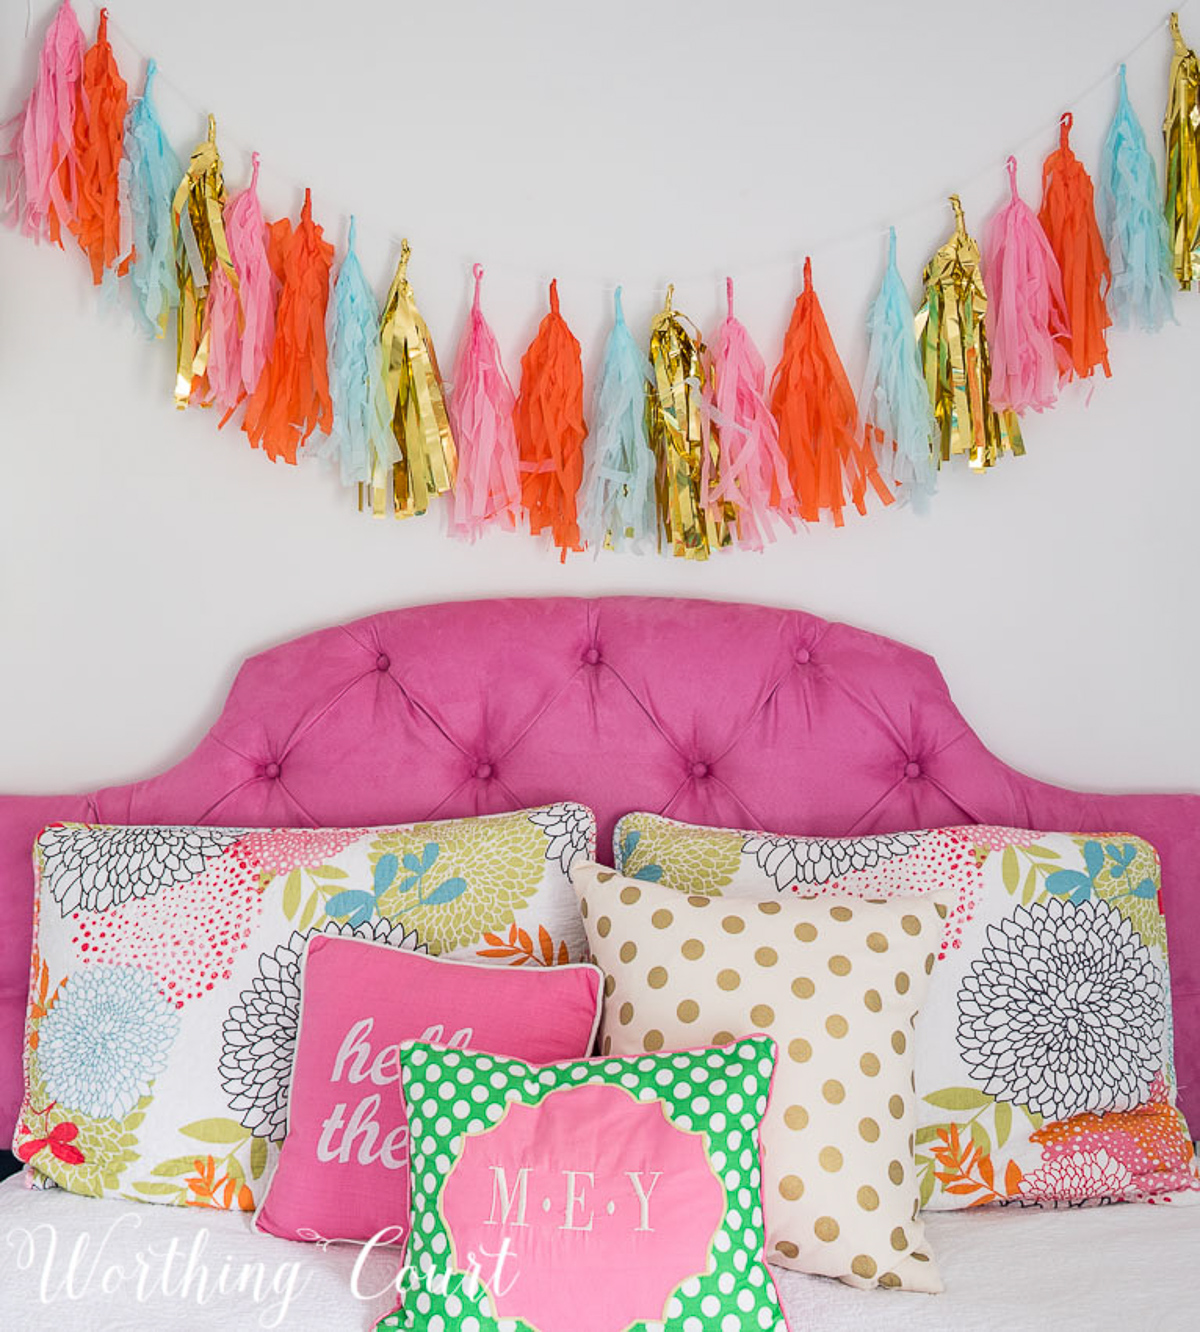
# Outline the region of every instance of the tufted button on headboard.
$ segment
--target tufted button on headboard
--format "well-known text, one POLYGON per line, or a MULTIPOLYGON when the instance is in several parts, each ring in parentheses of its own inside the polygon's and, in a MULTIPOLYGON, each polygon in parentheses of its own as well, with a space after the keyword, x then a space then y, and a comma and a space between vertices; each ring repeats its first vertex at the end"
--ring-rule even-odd
POLYGON ((979 822, 1073 831, 1131 831, 1152 841, 1162 854, 1177 1018, 1177 1061, 1183 1105, 1200 1124, 1200 796, 1089 796, 1032 781, 990 755, 960 715, 932 658, 887 639, 796 611, 692 600, 617 597, 602 599, 511 599, 434 605, 388 612, 287 643, 246 661, 211 732, 188 758, 158 777, 81 797, 0 797, 0 884, 8 925, 0 939, 0 1119, 12 1122, 20 1095, 19 1056, 30 943, 30 845, 41 825, 55 820, 246 825, 358 825, 496 812, 561 799, 578 799, 597 810, 603 855, 616 819, 632 809, 652 810, 693 822, 830 836, 979 822))

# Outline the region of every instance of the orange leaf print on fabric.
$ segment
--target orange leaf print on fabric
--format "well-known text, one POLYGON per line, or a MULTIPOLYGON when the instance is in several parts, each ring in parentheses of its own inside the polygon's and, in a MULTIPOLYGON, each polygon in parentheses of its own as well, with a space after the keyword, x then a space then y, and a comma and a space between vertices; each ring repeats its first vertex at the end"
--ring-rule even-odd
POLYGON ((1023 1174, 1016 1160, 1010 1160, 1005 1172, 1005 1192, 1008 1197, 1015 1197, 1019 1192, 1023 1174))
MULTIPOLYGON (((36 977, 35 996, 30 1005, 29 1018, 30 1022, 37 1022, 46 1017, 54 1006, 66 981, 65 976, 56 986, 53 994, 49 994, 49 978, 48 965, 40 960, 40 956, 35 950, 32 961, 32 973, 36 977)), ((39 1045, 39 1032, 35 1029, 28 1031, 27 1044, 30 1050, 36 1050, 39 1045)))
POLYGON ((561 941, 556 949, 552 938, 544 926, 539 925, 537 946, 527 931, 514 924, 509 929, 507 940, 497 934, 486 932, 483 937, 489 947, 477 950, 477 956, 496 959, 509 959, 509 966, 523 966, 529 963, 546 967, 565 965, 569 960, 569 950, 566 941, 561 941))
POLYGON ((994 1168, 990 1156, 981 1152, 969 1135, 964 1143, 957 1124, 951 1124, 938 1130, 937 1139, 931 1146, 930 1150, 940 1169, 935 1169, 935 1176, 942 1185, 945 1193, 957 1196, 980 1195, 972 1198, 968 1206, 978 1206, 997 1201, 1002 1196, 995 1188, 994 1168))
POLYGON ((255 1205, 252 1193, 246 1184, 228 1174, 217 1177, 215 1158, 210 1155, 204 1158, 197 1158, 194 1163, 196 1173, 184 1181, 190 1195, 186 1200, 185 1206, 226 1210, 254 1211, 255 1205))
POLYGON ((37 996, 32 1006, 32 1015, 36 1020, 44 1017, 48 1011, 47 998, 49 973, 47 964, 42 961, 40 970, 36 993, 37 996))

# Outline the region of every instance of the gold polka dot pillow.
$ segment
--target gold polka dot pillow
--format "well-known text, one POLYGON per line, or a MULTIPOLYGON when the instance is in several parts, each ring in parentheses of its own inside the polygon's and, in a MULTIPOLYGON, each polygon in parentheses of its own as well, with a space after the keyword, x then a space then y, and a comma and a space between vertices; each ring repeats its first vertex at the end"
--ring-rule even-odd
POLYGON ((768 1258, 784 1266, 866 1287, 878 1285, 930 1292, 941 1290, 940 1278, 924 1239, 914 1167, 913 1023, 932 971, 947 904, 945 894, 890 902, 833 897, 760 901, 687 895, 586 862, 572 870, 593 956, 606 974, 601 1052, 622 1055, 721 1044, 761 1031, 774 1036, 781 1054, 763 1132, 768 1258))

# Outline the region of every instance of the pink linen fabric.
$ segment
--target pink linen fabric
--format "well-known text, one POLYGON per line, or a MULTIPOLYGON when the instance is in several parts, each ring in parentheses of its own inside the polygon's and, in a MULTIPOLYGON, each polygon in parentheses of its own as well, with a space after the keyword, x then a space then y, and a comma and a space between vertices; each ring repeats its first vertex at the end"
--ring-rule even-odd
POLYGON ((309 944, 304 965, 301 1013, 289 1107, 288 1134, 254 1226, 261 1231, 291 1240, 402 1242, 408 1226, 409 1154, 407 1118, 400 1089, 399 1045, 410 1038, 540 1063, 583 1057, 591 1052, 600 1015, 600 970, 588 963, 555 967, 502 967, 433 958, 369 942, 318 935, 309 944))
POLYGON ((611 1332, 660 1315, 677 1280, 706 1270, 709 1247, 724 1221, 727 1194, 712 1166, 703 1132, 683 1131, 668 1119, 660 1102, 638 1102, 625 1087, 600 1084, 560 1087, 536 1107, 515 1103, 491 1133, 469 1135, 445 1185, 440 1205, 457 1254, 481 1253, 505 1235, 529 1252, 544 1252, 542 1281, 515 1283, 520 1290, 493 1292, 498 1317, 522 1318, 535 1328, 571 1328, 578 1332, 611 1332), (506 1179, 519 1180, 524 1162, 543 1163, 531 1172, 534 1194, 554 1192, 549 1214, 534 1206, 530 1220, 504 1226, 488 1206, 496 1191, 497 1162, 506 1179), (619 1229, 606 1221, 606 1209, 594 1207, 596 1199, 621 1199, 619 1229), (654 1236, 653 1264, 643 1260, 642 1233, 654 1236), (603 1310, 580 1294, 606 1289, 603 1310), (564 1173, 573 1184, 560 1211, 564 1173), (600 1133, 587 1134, 591 1126, 602 1126, 600 1133))
POLYGON ((596 810, 602 846, 619 816, 638 808, 694 823, 823 836, 846 836, 975 822, 1061 831, 1131 831, 1153 843, 1162 858, 1164 907, 1170 928, 1180 1106, 1200 1123, 1200 795, 1085 795, 1026 778, 989 753, 957 710, 933 659, 894 641, 794 610, 686 599, 616 597, 484 600, 395 610, 304 636, 254 657, 244 665, 212 730, 189 757, 156 778, 83 796, 0 796, 0 883, 6 928, 0 932, 0 1120, 14 1122, 21 1094, 20 1051, 30 957, 33 838, 50 821, 278 826, 362 826, 513 810, 565 798, 596 810))

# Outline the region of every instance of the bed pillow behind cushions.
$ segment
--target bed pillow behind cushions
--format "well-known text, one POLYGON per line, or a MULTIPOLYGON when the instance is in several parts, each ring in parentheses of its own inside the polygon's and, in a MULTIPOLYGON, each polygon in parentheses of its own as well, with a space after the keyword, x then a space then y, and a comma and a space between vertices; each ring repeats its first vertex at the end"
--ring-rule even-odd
POLYGON ((590 964, 549 967, 508 967, 437 959, 368 942, 319 935, 309 941, 304 962, 300 1019, 289 1101, 288 1134, 255 1222, 257 1229, 288 1239, 400 1242, 407 1228, 409 1141, 400 1082, 398 1047, 403 1040, 420 1039, 542 1063, 590 1055, 599 1021, 601 972, 590 964))
POLYGON ((612 1332, 645 1328, 661 1332, 788 1331, 772 1276, 764 1261, 759 1128, 769 1096, 775 1060, 774 1041, 760 1035, 727 1047, 544 1066, 414 1043, 402 1047, 403 1082, 412 1131, 412 1238, 406 1259, 401 1308, 376 1326, 406 1332, 612 1332), (445 1097, 446 1086, 455 1087, 459 1100, 445 1097))
POLYGON ((623 818, 614 835, 617 861, 627 873, 688 892, 760 898, 829 893, 888 898, 951 888, 957 895, 928 997, 917 1022, 917 1160, 923 1204, 937 1210, 998 1202, 1050 1205, 1109 1200, 1196 1200, 1199 1184, 1186 1123, 1176 1107, 1166 925, 1159 906, 1160 863, 1152 846, 1135 836, 1044 833, 979 825, 848 839, 807 838, 696 827, 645 813, 623 818))
POLYGON ((580 864, 573 874, 594 957, 606 974, 601 1051, 619 1055, 723 1042, 763 1030, 776 1039, 781 1054, 763 1134, 768 1257, 781 1265, 871 1288, 877 1284, 927 1292, 941 1290, 940 1277, 925 1245, 913 1165, 913 1023, 933 967, 948 895, 891 903, 839 898, 750 901, 681 894, 659 885, 628 879, 598 865, 580 864))
POLYGON ((25 1092, 13 1148, 34 1169, 71 1192, 252 1211, 284 1126, 299 1003, 299 966, 307 937, 322 931, 460 959, 502 952, 532 961, 582 961, 586 944, 567 874, 572 862, 594 848, 595 819, 585 807, 564 804, 494 816, 383 828, 264 830, 54 825, 35 844, 36 916, 25 1052, 25 1092))

